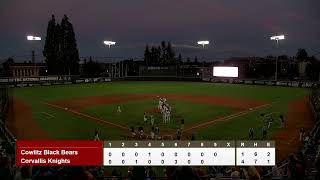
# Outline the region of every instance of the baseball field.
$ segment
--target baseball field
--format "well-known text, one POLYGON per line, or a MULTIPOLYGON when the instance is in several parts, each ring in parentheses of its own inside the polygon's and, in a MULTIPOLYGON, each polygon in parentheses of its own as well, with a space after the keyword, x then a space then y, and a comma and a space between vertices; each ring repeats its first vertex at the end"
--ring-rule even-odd
POLYGON ((160 127, 160 135, 169 138, 175 138, 177 129, 181 126, 181 118, 186 122, 182 131, 182 139, 189 139, 192 135, 198 140, 203 139, 230 140, 248 139, 248 128, 254 128, 254 139, 262 139, 262 127, 266 125, 265 118, 260 115, 263 114, 274 121, 268 130, 267 139, 276 139, 277 149, 277 159, 281 159, 298 147, 299 128, 311 129, 313 125, 312 115, 309 106, 307 97, 309 93, 309 89, 265 86, 224 84, 197 82, 128 82, 124 81, 119 82, 69 85, 43 86, 23 88, 15 88, 11 90, 12 98, 8 122, 8 126, 18 139, 93 139, 95 129, 97 129, 101 140, 121 140, 130 137, 130 127, 138 127, 142 126, 147 134, 151 131, 149 117, 154 116, 154 126, 160 127), (170 123, 163 124, 162 116, 157 107, 160 97, 165 98, 172 109, 170 123), (280 114, 285 117, 285 127, 281 129, 279 118, 280 114), (144 113, 148 118, 148 122, 144 122, 144 113), (116 111, 119 105, 121 108, 121 112, 116 111))

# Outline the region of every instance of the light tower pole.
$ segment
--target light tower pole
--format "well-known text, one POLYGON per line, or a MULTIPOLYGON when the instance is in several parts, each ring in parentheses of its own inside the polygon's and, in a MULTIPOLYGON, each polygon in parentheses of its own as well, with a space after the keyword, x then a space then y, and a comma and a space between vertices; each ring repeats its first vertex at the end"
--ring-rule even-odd
MULTIPOLYGON (((32 44, 32 62, 34 65, 34 70, 32 74, 32 75, 36 75, 36 70, 35 55, 35 49, 32 44)), ((34 41, 38 42, 36 41, 41 41, 41 37, 34 36, 32 35, 28 35, 27 38, 27 40, 32 42, 34 41)))
MULTIPOLYGON (((270 37, 271 40, 275 40, 276 42, 276 47, 278 51, 279 48, 279 42, 280 40, 284 40, 285 38, 285 36, 283 35, 276 35, 278 36, 274 36, 270 37)), ((278 59, 279 55, 278 54, 276 58, 275 73, 275 81, 279 80, 278 79, 278 59)))
MULTIPOLYGON (((205 45, 209 45, 210 42, 207 40, 202 40, 197 42, 198 45, 202 45, 203 49, 205 48, 205 45)), ((202 59, 203 57, 202 62, 203 60, 202 65, 202 74, 201 75, 203 80, 204 76, 204 54, 203 56, 202 59)))
MULTIPOLYGON (((107 41, 103 41, 103 44, 109 47, 109 49, 117 43, 113 41, 105 40, 107 41)), ((109 71, 108 69, 109 73, 110 78, 113 78, 114 74, 114 65, 112 62, 111 67, 111 71, 110 68, 110 64, 109 67, 109 71), (111 73, 111 77, 110 75, 111 73)), ((110 56, 110 51, 109 54, 110 56)))

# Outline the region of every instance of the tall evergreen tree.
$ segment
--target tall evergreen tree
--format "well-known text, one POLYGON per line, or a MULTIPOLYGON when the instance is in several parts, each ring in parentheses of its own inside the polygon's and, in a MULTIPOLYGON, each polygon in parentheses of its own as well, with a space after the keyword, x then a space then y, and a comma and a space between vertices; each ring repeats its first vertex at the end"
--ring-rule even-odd
POLYGON ((57 70, 58 70, 56 61, 58 56, 58 51, 59 45, 57 41, 57 32, 55 18, 53 14, 51 18, 51 19, 48 23, 47 31, 43 53, 46 63, 47 63, 48 73, 52 75, 52 74, 56 74, 58 73, 57 70))
POLYGON ((179 52, 178 60, 178 64, 181 65, 183 64, 182 57, 180 53, 179 52))
POLYGON ((197 65, 198 65, 198 60, 197 55, 194 60, 194 64, 197 65))
POLYGON ((167 58, 167 51, 166 42, 164 41, 162 41, 160 47, 161 48, 160 53, 161 51, 160 60, 160 64, 166 64, 167 58))
POLYGON ((48 67, 48 74, 79 74, 79 54, 78 50, 74 31, 73 26, 69 21, 68 17, 65 14, 60 25, 56 22, 53 14, 52 17, 48 24, 47 32, 44 49, 43 54, 46 58, 46 62, 48 67))
POLYGON ((167 57, 170 64, 175 64, 175 53, 170 42, 168 42, 167 49, 167 57))
POLYGON ((161 48, 159 45, 157 49, 156 47, 156 56, 155 54, 157 65, 163 65, 163 61, 161 61, 161 55, 162 57, 161 48))
POLYGON ((148 44, 147 44, 145 49, 144 56, 144 61, 145 65, 148 65, 146 66, 150 65, 150 58, 151 52, 150 52, 148 44))
POLYGON ((72 23, 69 22, 69 19, 65 14, 61 22, 61 30, 62 40, 61 44, 64 64, 65 64, 65 69, 64 73, 69 75, 74 74, 78 74, 79 66, 79 53, 77 47, 77 45, 72 23))

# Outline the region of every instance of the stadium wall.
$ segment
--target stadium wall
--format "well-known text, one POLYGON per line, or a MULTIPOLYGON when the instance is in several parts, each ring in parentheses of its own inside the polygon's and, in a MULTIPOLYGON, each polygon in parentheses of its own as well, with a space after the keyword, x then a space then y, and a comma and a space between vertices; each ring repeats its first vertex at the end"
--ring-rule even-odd
POLYGON ((238 84, 257 85, 279 86, 285 87, 310 88, 317 86, 319 83, 320 82, 302 81, 277 81, 263 80, 245 79, 241 79, 223 78, 203 78, 202 80, 206 82, 217 83, 221 83, 238 84))

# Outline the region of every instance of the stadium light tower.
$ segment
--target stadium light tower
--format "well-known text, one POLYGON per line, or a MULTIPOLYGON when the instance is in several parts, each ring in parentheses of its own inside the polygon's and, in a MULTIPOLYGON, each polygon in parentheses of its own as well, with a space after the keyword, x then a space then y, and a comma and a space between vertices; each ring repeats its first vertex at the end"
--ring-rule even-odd
POLYGON ((198 45, 202 45, 204 49, 205 45, 209 45, 209 41, 205 40, 207 41, 198 41, 197 43, 198 45))
POLYGON ((114 45, 116 44, 116 42, 110 41, 104 41, 103 43, 108 46, 109 46, 109 48, 114 45))
MULTIPOLYGON (((28 35, 27 38, 27 40, 32 42, 35 41, 41 41, 41 37, 34 36, 32 35, 28 35)), ((32 51, 32 63, 35 63, 35 51, 33 46, 32 51)))
MULTIPOLYGON (((277 50, 279 46, 279 41, 284 40, 285 38, 285 36, 283 35, 279 35, 275 36, 269 37, 271 38, 269 39, 277 42, 277 50)), ((277 55, 275 66, 275 81, 277 81, 278 77, 277 79, 278 73, 278 57, 277 55)))

